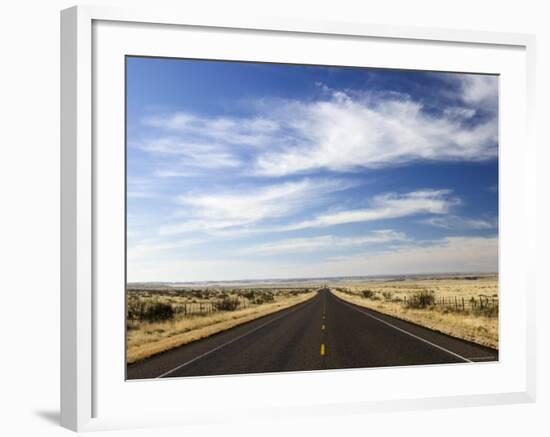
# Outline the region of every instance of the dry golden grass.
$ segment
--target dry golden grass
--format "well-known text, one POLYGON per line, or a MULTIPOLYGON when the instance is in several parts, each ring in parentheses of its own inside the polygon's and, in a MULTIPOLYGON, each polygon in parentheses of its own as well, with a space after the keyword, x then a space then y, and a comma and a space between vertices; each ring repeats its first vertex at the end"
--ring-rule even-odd
POLYGON ((351 287, 346 287, 346 292, 330 289, 335 295, 346 301, 424 326, 443 333, 494 348, 498 349, 498 317, 491 317, 472 311, 453 311, 448 309, 435 307, 425 308, 409 308, 402 302, 398 302, 383 298, 381 293, 390 292, 393 299, 397 298, 401 299, 421 290, 434 290, 437 297, 449 297, 468 298, 482 295, 494 297, 498 297, 498 280, 495 276, 472 280, 454 279, 417 280, 413 279, 396 282, 368 282, 361 284, 355 284, 351 287), (374 291, 377 299, 363 298, 361 291, 366 289, 374 291))
POLYGON ((465 279, 465 277, 440 277, 421 279, 409 278, 398 281, 394 280, 378 281, 346 282, 340 283, 335 287, 339 286, 353 292, 358 292, 365 289, 368 289, 380 294, 384 292, 388 292, 392 293, 394 297, 404 298, 419 290, 433 290, 436 294, 438 298, 443 297, 461 297, 468 298, 473 297, 477 298, 481 295, 498 297, 498 278, 495 274, 477 277, 473 276, 468 277, 477 279, 465 279))
POLYGON ((273 302, 234 311, 225 311, 215 312, 208 315, 188 317, 170 321, 139 324, 136 329, 127 330, 127 362, 132 363, 188 343, 204 338, 258 318, 298 304, 312 298, 317 292, 309 292, 294 296, 280 296, 273 302))

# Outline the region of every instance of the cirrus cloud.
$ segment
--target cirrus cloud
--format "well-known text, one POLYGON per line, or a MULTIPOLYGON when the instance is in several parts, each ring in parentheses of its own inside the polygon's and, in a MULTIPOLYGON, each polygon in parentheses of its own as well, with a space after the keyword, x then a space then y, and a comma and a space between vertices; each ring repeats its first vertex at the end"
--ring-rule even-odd
POLYGON ((348 248, 379 244, 391 242, 401 242, 409 240, 404 233, 388 229, 382 230, 376 230, 360 236, 346 237, 340 237, 329 235, 301 238, 286 239, 249 247, 242 250, 240 254, 252 254, 271 255, 283 253, 288 253, 292 254, 302 252, 309 252, 321 250, 334 250, 344 248, 348 248))
POLYGON ((425 214, 445 214, 454 206, 460 204, 460 199, 450 196, 451 192, 447 190, 434 190, 428 189, 401 194, 397 193, 386 193, 374 196, 371 201, 369 207, 358 209, 346 210, 320 215, 314 218, 285 226, 280 230, 294 230, 323 227, 352 223, 373 221, 425 214))
POLYGON ((261 232, 280 232, 295 231, 312 228, 321 228, 352 223, 376 221, 410 216, 446 214, 455 206, 460 204, 460 199, 452 196, 451 190, 421 190, 405 193, 385 193, 374 196, 366 208, 349 209, 320 214, 304 220, 291 222, 288 217, 300 211, 309 204, 322 204, 329 194, 350 188, 349 182, 344 182, 337 180, 320 180, 305 179, 298 181, 268 186, 245 193, 230 192, 226 193, 212 193, 181 196, 178 200, 181 204, 190 207, 184 211, 191 219, 162 227, 160 234, 174 234, 201 231, 229 235, 238 235, 242 233, 261 232), (285 224, 268 224, 273 218, 286 218, 285 224))
POLYGON ((175 224, 163 226, 160 230, 160 234, 173 234, 198 231, 213 232, 219 232, 237 228, 248 228, 262 222, 291 215, 321 202, 332 193, 345 190, 353 186, 353 182, 336 179, 313 179, 305 178, 299 180, 250 188, 245 186, 240 190, 221 191, 201 193, 190 193, 177 197, 176 202, 183 208, 183 214, 191 218, 175 224))
POLYGON ((181 111, 144 118, 141 123, 157 130, 158 135, 137 145, 144 150, 160 156, 180 156, 179 160, 170 162, 171 167, 157 173, 161 175, 185 175, 189 167, 200 167, 212 169, 241 167, 241 171, 264 177, 279 177, 324 170, 343 172, 366 168, 392 167, 420 161, 482 161, 497 157, 498 125, 495 110, 498 105, 498 78, 494 76, 472 75, 439 75, 454 86, 449 88, 459 95, 450 105, 436 112, 426 109, 423 103, 405 94, 394 92, 355 92, 327 88, 320 99, 309 101, 275 99, 259 101, 249 106, 254 115, 238 117, 223 117, 197 114, 181 111), (478 112, 489 114, 476 120, 478 112))

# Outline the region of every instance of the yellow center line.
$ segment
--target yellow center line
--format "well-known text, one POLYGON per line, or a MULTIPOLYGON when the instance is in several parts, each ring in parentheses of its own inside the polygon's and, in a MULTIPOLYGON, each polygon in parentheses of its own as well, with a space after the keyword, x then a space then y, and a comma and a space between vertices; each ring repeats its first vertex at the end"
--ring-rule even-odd
POLYGON ((325 346, 323 342, 321 345, 320 351, 320 355, 323 356, 325 355, 325 346))
POLYGON ((323 323, 321 329, 324 330, 325 330, 325 326, 323 323))

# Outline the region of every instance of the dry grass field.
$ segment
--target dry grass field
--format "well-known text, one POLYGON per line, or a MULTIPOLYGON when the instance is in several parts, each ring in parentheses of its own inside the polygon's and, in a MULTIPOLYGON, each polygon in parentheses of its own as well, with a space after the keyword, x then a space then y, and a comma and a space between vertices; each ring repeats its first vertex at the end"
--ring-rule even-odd
POLYGON ((179 346, 189 343, 308 300, 316 294, 316 288, 230 288, 226 287, 186 288, 175 289, 164 286, 156 288, 128 288, 127 293, 127 362, 132 363, 179 346))
POLYGON ((472 276, 450 276, 394 279, 382 281, 345 282, 329 285, 335 295, 349 302, 428 327, 446 334, 498 349, 498 277, 494 275, 472 276))

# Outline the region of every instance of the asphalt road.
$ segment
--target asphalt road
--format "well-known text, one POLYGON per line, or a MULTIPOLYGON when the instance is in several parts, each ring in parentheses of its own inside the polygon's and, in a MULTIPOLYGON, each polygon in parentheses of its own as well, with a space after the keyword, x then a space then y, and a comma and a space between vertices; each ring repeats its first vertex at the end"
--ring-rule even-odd
POLYGON ((135 379, 290 371, 454 363, 463 363, 498 360, 498 351, 455 338, 345 302, 326 290, 322 290, 315 297, 301 304, 241 325, 229 330, 127 366, 127 379, 135 379))

